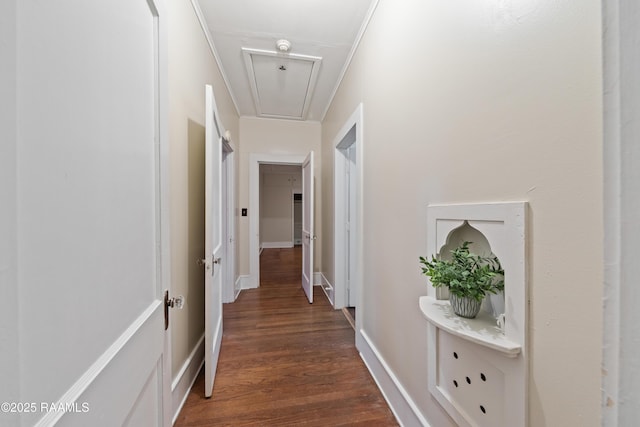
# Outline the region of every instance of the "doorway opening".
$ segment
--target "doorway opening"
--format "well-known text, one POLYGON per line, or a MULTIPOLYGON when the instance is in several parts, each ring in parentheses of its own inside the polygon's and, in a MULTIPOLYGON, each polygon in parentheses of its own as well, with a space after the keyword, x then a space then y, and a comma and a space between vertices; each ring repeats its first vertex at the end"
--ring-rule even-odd
POLYGON ((362 152, 362 104, 360 104, 338 134, 335 140, 334 165, 334 255, 335 276, 334 283, 334 308, 339 309, 345 309, 345 315, 352 318, 357 332, 362 314, 360 306, 362 287, 361 267, 362 251, 362 170, 361 166, 362 152))
POLYGON ((294 192, 292 202, 293 200, 293 242, 294 246, 302 246, 302 225, 303 205, 302 192, 298 193, 294 192))
MULTIPOLYGON (((303 228, 301 235, 303 250, 303 287, 309 297, 313 283, 313 246, 314 242, 313 227, 307 230, 303 229, 305 224, 313 224, 313 152, 305 156, 287 156, 254 154, 250 154, 250 186, 249 191, 250 195, 249 206, 250 250, 249 259, 250 265, 249 288, 257 288, 260 284, 260 250, 269 246, 268 239, 270 235, 264 232, 268 229, 265 223, 261 228, 261 210, 264 206, 265 200, 261 197, 260 170, 262 165, 267 165, 272 168, 278 166, 296 167, 302 171, 302 180, 291 183, 280 177, 273 179, 284 180, 282 184, 290 185, 286 199, 288 204, 288 214, 293 215, 295 198, 294 194, 302 194, 302 220, 303 228), (306 276, 311 280, 305 280, 306 276)), ((287 247, 294 247, 293 225, 288 223, 289 240, 287 240, 287 247)), ((269 225, 269 233, 273 231, 269 225)))
POLYGON ((297 165, 288 165, 266 164, 262 163, 260 167, 260 180, 259 197, 260 201, 259 222, 260 248, 292 248, 295 244, 295 194, 299 194, 301 204, 302 198, 302 167, 297 165))

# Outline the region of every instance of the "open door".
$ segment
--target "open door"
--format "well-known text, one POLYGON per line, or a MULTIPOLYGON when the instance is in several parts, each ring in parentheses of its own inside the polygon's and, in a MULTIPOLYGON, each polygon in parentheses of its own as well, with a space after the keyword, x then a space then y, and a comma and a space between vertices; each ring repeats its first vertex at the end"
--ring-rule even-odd
POLYGON ((303 254, 302 269, 302 286, 307 297, 311 304, 313 301, 313 263, 314 255, 313 253, 315 236, 314 233, 314 165, 313 152, 310 152, 302 166, 303 196, 302 235, 302 250, 303 254))
POLYGON ((222 140, 212 88, 209 84, 205 86, 205 115, 205 249, 205 258, 203 262, 205 269, 205 397, 211 397, 219 353, 222 335, 222 298, 221 287, 223 274, 221 270, 222 236, 222 140))

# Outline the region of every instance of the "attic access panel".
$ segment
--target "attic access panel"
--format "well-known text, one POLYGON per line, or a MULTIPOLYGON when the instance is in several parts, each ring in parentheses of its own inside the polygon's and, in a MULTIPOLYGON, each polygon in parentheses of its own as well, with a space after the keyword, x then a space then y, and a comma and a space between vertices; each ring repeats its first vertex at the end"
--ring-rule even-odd
POLYGON ((281 54, 274 51, 267 51, 242 48, 246 67, 258 116, 304 120, 306 116, 316 82, 320 63, 322 58, 295 54, 281 54))

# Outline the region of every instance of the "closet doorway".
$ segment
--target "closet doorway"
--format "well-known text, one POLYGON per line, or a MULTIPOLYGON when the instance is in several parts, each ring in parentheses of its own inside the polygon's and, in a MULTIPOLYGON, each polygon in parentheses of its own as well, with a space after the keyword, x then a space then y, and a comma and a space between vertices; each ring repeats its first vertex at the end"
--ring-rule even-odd
MULTIPOLYGON (((334 264, 335 268, 334 293, 334 305, 335 309, 346 308, 355 321, 355 328, 357 332, 362 315, 360 302, 362 297, 362 258, 363 252, 362 213, 362 137, 362 103, 347 121, 334 140, 334 219, 334 264)), ((358 332, 355 337, 358 341, 358 332)))

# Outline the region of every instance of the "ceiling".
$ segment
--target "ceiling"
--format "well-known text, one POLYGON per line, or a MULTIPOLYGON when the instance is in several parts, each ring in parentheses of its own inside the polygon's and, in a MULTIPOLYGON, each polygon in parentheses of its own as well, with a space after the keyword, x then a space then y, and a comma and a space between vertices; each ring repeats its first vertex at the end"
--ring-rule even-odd
POLYGON ((297 120, 322 121, 374 9, 379 0, 192 0, 199 16, 240 116, 270 117, 297 120), (279 39, 287 39, 292 46, 286 54, 278 50, 276 44, 279 39))

